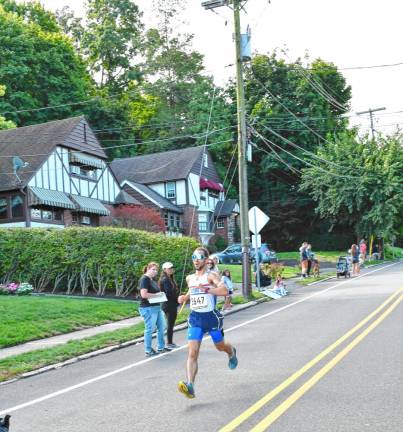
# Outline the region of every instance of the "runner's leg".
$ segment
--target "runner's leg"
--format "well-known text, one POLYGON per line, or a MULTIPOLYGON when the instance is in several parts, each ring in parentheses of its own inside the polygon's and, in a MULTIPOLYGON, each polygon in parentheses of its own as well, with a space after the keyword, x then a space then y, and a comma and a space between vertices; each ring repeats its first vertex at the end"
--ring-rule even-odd
POLYGON ((201 341, 193 340, 189 340, 188 342, 188 346, 189 352, 188 350, 187 369, 187 373, 188 383, 189 383, 193 384, 198 371, 198 359, 201 343, 201 341))

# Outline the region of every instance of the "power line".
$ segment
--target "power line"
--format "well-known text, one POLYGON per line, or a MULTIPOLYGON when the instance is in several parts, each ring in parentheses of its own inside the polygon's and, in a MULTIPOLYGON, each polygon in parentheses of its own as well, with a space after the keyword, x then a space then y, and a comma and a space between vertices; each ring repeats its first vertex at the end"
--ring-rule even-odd
POLYGON ((332 172, 327 169, 327 170, 320 167, 319 166, 300 158, 272 141, 269 140, 260 134, 255 128, 251 128, 253 133, 266 143, 268 142, 280 150, 286 153, 290 156, 302 162, 303 163, 328 174, 335 177, 352 179, 357 178, 352 176, 340 175, 332 172))

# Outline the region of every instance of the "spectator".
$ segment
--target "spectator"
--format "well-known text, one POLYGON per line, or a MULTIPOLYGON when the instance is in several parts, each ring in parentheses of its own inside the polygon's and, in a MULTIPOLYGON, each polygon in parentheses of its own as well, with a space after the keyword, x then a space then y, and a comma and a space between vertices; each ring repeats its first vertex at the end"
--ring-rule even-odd
POLYGON ((288 294, 287 290, 285 288, 285 284, 280 274, 278 274, 276 278, 276 281, 274 285, 273 290, 279 294, 279 295, 284 296, 288 294))
POLYGON ((173 341, 173 331, 175 323, 177 317, 177 313, 179 290, 176 282, 174 276, 174 265, 170 262, 165 262, 162 266, 162 272, 158 284, 161 291, 165 292, 167 298, 167 302, 162 303, 162 309, 165 314, 167 322, 167 349, 173 349, 178 347, 173 341))
POLYGON ((360 252, 362 262, 365 262, 366 257, 367 245, 365 239, 361 239, 361 241, 359 243, 359 254, 360 252))
POLYGON ((357 276, 358 275, 360 271, 359 256, 360 254, 358 246, 355 244, 354 243, 351 247, 352 267, 352 274, 353 276, 357 276))
POLYGON ((222 281, 226 286, 228 290, 228 294, 225 297, 225 301, 222 310, 226 310, 232 308, 232 306, 233 284, 231 278, 230 270, 226 269, 223 272, 222 281))
POLYGON ((308 260, 307 267, 307 275, 309 278, 311 270, 313 262, 314 262, 315 256, 312 250, 311 244, 308 244, 306 250, 308 260))
POLYGON ((221 273, 218 266, 219 262, 219 260, 217 256, 215 255, 211 255, 209 258, 209 262, 210 260, 214 263, 213 264, 212 268, 210 268, 210 271, 214 271, 215 272, 219 275, 221 275, 221 273))
POLYGON ((303 242, 299 250, 300 254, 301 274, 301 278, 305 278, 307 276, 308 264, 308 259, 307 248, 308 244, 307 242, 303 242))
POLYGON ((144 332, 144 341, 145 353, 147 358, 166 351, 164 338, 165 320, 161 307, 161 302, 155 303, 151 299, 161 297, 161 292, 155 279, 158 271, 159 265, 154 262, 150 262, 143 268, 143 276, 140 278, 139 285, 141 299, 140 306, 140 313, 144 320, 145 329, 144 332), (156 327, 157 329, 157 352, 152 347, 152 335, 156 327))

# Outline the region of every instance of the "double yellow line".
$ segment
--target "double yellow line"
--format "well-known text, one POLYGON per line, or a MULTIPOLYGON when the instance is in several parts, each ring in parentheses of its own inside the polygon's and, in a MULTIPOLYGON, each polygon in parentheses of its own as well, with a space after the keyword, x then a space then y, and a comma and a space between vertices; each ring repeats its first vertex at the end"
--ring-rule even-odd
POLYGON ((357 345, 389 315, 399 304, 403 300, 402 287, 388 298, 375 310, 354 327, 288 378, 245 411, 229 423, 219 430, 219 432, 229 432, 234 430, 253 415, 315 365, 331 352, 359 330, 393 301, 394 301, 385 311, 351 342, 288 398, 280 404, 266 417, 250 430, 254 432, 259 432, 264 431, 286 411, 338 363, 357 345))

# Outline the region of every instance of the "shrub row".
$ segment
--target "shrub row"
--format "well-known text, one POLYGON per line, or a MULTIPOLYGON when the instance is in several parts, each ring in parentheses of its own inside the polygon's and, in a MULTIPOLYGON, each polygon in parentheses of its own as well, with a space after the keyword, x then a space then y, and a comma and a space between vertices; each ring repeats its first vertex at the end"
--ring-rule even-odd
POLYGON ((195 239, 186 237, 174 238, 138 230, 118 228, 68 228, 63 230, 26 228, 0 229, 0 283, 6 284, 12 281, 29 281, 37 291, 63 292, 68 294, 79 293, 86 295, 92 292, 101 296, 111 292, 118 296, 125 296, 137 289, 138 281, 142 274, 142 267, 152 260, 161 264, 165 261, 171 261, 176 267, 177 279, 180 284, 183 270, 187 273, 191 270, 190 254, 198 244, 195 239))

